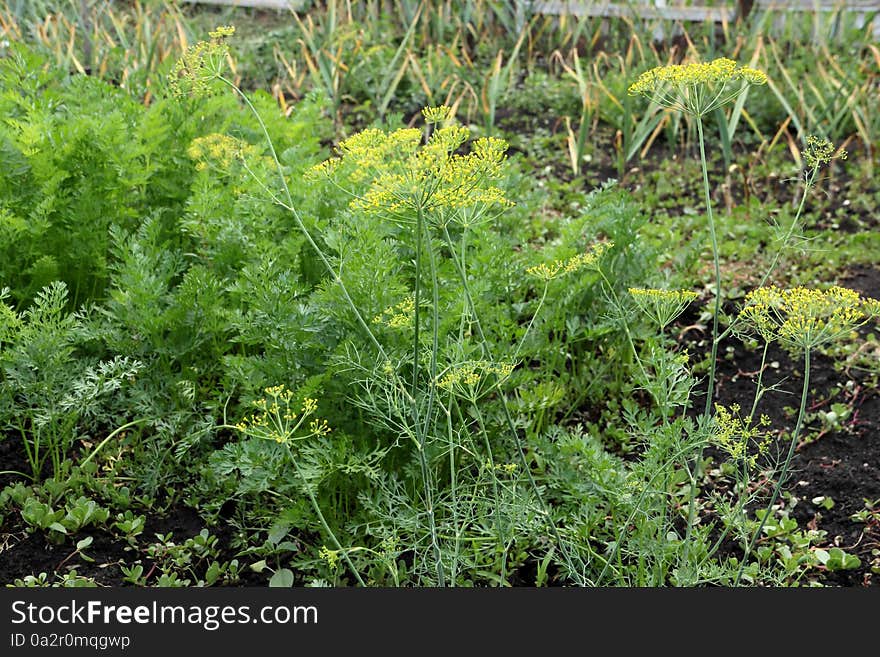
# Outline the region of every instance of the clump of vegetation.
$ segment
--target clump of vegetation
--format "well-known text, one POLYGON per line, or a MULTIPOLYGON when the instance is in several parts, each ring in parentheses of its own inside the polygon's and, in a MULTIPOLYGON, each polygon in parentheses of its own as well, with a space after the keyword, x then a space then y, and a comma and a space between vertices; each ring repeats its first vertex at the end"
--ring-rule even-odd
MULTIPOLYGON (((141 29, 120 61, 100 48, 112 35, 96 23, 87 76, 76 48, 57 50, 44 32, 39 45, 10 44, 0 60, 0 102, 8 119, 0 128, 0 230, 0 439, 18 464, 3 470, 0 517, 66 552, 56 573, 17 573, 16 586, 95 585, 86 575, 99 534, 119 545, 118 577, 136 586, 238 585, 250 577, 273 586, 600 586, 795 585, 863 567, 859 557, 829 543, 819 529, 801 530, 786 485, 809 422, 815 359, 865 364, 875 387, 879 373, 860 355, 880 314, 880 302, 840 285, 820 255, 800 256, 816 266, 778 278, 804 248, 833 238, 816 230, 818 188, 829 184, 847 153, 833 144, 853 135, 842 115, 857 117, 864 161, 871 161, 870 130, 853 99, 829 131, 815 114, 789 133, 784 86, 788 70, 755 57, 745 66, 692 42, 686 52, 644 48, 644 35, 627 33, 625 56, 577 51, 589 23, 573 29, 493 9, 486 22, 434 20, 447 9, 425 7, 377 22, 330 2, 326 12, 294 19, 305 70, 280 49, 271 54, 285 72, 270 93, 250 84, 242 62, 266 66, 266 52, 238 52, 243 30, 221 26, 191 45, 177 13, 178 41, 140 60, 141 29), (782 383, 764 380, 776 352, 799 359, 800 404, 786 423, 763 407, 782 383), (746 146, 754 164, 797 184, 758 202, 747 179, 739 202, 734 197, 737 152, 746 146), (728 402, 720 396, 726 355, 761 353, 753 394, 728 402), (145 530, 153 519, 180 508, 192 508, 205 526, 187 537, 145 530), (685 156, 649 190, 647 173, 629 168, 657 144, 685 156), (558 124, 533 116, 512 127, 504 105, 534 113, 534 86, 553 90, 558 124), (584 190, 580 176, 594 158, 619 178, 584 190), (558 135, 528 138, 526 120, 558 135), (531 48, 548 39, 545 72, 531 48), (366 46, 390 29, 400 43, 366 46), (772 218, 763 224, 742 222, 742 211, 772 218), (678 211, 676 222, 666 221, 659 208, 678 211), (610 129, 613 145, 596 146, 610 129), (788 162, 775 144, 789 144, 788 162)), ((2 21, 7 33, 30 20, 25 14, 2 21)), ((159 19, 134 3, 142 22, 159 19)))

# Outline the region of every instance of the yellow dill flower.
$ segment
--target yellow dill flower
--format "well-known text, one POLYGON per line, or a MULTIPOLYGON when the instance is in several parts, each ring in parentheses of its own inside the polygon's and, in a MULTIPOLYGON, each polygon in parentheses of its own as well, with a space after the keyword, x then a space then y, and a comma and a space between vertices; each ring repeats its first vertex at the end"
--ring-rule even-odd
POLYGON ((846 159, 848 153, 843 149, 836 150, 834 146, 829 140, 812 135, 806 137, 806 147, 801 153, 809 169, 816 169, 823 165, 828 164, 835 159, 846 159))
MULTIPOLYGON (((453 221, 464 214, 471 223, 485 215, 490 207, 512 205, 496 182, 502 177, 507 144, 503 140, 492 138, 478 139, 471 146, 470 153, 458 153, 470 137, 469 129, 455 124, 449 124, 435 129, 425 144, 420 129, 406 128, 388 132, 375 128, 366 129, 341 142, 337 149, 337 156, 315 166, 307 174, 309 178, 330 177, 339 184, 346 183, 354 197, 349 206, 363 213, 389 216, 405 223, 413 222, 420 211, 434 221, 453 221)), ((449 113, 441 108, 426 108, 423 114, 429 122, 449 121, 449 113)))
POLYGON ((264 388, 264 397, 254 401, 253 405, 259 411, 246 417, 236 424, 236 428, 247 435, 286 445, 293 441, 325 436, 332 430, 326 420, 316 418, 311 420, 305 433, 302 430, 305 420, 317 410, 317 400, 310 398, 304 398, 299 413, 294 406, 294 392, 282 385, 264 388))
POLYGON ((339 550, 331 550, 325 546, 322 546, 319 550, 318 554, 319 558, 326 562, 329 568, 334 569, 338 566, 339 560, 339 550))
POLYGON ((451 108, 445 105, 439 105, 441 106, 423 108, 421 112, 424 119, 427 124, 434 124, 443 123, 450 119, 452 114, 451 108))
POLYGON ((209 32, 209 36, 213 39, 221 39, 230 37, 234 35, 235 31, 235 26, 219 26, 214 30, 209 32))
POLYGON ((170 74, 169 85, 173 94, 177 96, 203 97, 211 94, 210 82, 222 76, 229 53, 226 39, 234 34, 235 28, 231 26, 221 26, 209 33, 210 41, 200 41, 186 50, 183 55, 175 64, 170 74))
POLYGON ((373 322, 377 324, 383 324, 390 328, 407 328, 413 325, 415 306, 415 301, 414 296, 410 296, 397 304, 387 308, 373 318, 373 322))
POLYGON ((526 269, 527 274, 546 282, 586 269, 592 268, 606 251, 613 247, 613 242, 601 242, 593 246, 590 251, 584 252, 564 260, 556 260, 551 263, 541 263, 526 269))
POLYGON ((762 415, 756 423, 752 418, 743 418, 739 416, 740 408, 739 404, 732 404, 729 408, 716 403, 716 412, 713 419, 714 423, 711 440, 714 444, 737 461, 745 461, 749 467, 754 467, 759 457, 765 454, 769 448, 772 438, 764 428, 771 424, 769 417, 762 415))
POLYGON ((437 378, 436 387, 452 392, 456 392, 469 399, 473 399, 486 393, 509 377, 513 371, 514 365, 510 363, 500 363, 481 360, 459 363, 450 367, 446 372, 437 378), (494 375, 494 381, 489 379, 494 375))
POLYGON ((196 162, 196 169, 201 170, 210 167, 222 170, 228 170, 233 162, 256 154, 257 150, 253 145, 225 134, 213 133, 193 140, 187 150, 187 155, 196 162))
POLYGON ((670 290, 639 288, 628 288, 629 292, 637 306, 662 329, 672 322, 682 313, 689 303, 699 296, 696 292, 685 290, 670 290))
POLYGON ((855 330, 873 318, 880 316, 880 302, 873 299, 863 299, 856 291, 836 286, 824 291, 802 287, 783 289, 770 286, 756 289, 749 293, 740 312, 740 317, 767 341, 777 340, 786 347, 801 350, 812 349, 851 335, 855 330))
POLYGON ((508 475, 512 475, 517 472, 518 466, 516 463, 497 463, 493 465, 491 460, 487 459, 483 464, 484 470, 508 475))
POLYGON ((738 65, 735 61, 725 58, 718 58, 708 63, 694 62, 656 67, 642 74, 628 89, 629 95, 643 95, 664 106, 698 116, 702 116, 731 101, 746 90, 749 86, 765 84, 767 80, 766 74, 756 69, 738 65))

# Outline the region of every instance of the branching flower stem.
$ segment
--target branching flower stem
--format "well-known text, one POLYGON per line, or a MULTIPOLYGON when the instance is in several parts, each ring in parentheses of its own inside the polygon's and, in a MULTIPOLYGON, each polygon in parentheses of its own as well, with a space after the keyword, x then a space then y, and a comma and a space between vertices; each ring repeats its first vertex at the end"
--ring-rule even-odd
POLYGON ((741 564, 734 581, 733 586, 738 586, 749 557, 755 546, 779 496, 788 474, 791 462, 795 453, 806 412, 806 405, 809 391, 810 375, 810 361, 811 357, 810 348, 804 350, 804 378, 799 411, 794 431, 791 438, 789 449, 770 499, 763 516, 744 553, 741 564))
MULTIPOLYGON (((551 531, 569 570, 579 581, 581 585, 589 584, 584 574, 576 569, 570 552, 553 520, 543 496, 533 475, 511 415, 506 395, 499 393, 506 424, 515 445, 522 466, 551 531)), ((444 235, 453 257, 454 264, 461 280, 467 301, 484 353, 489 360, 493 360, 491 349, 489 342, 483 330, 470 290, 466 273, 462 268, 461 263, 455 255, 454 243, 447 228, 444 224, 444 235)), ((581 571, 586 570, 581 559, 582 564, 581 571)), ((600 559, 599 555, 593 555, 600 559)))
POLYGON ((241 98, 258 122, 270 151, 287 202, 285 208, 291 213, 298 228, 321 261, 329 275, 339 286, 348 305, 354 314, 357 321, 383 359, 387 359, 386 353, 382 346, 358 309, 338 274, 314 239, 311 233, 305 225, 300 214, 295 208, 289 186, 284 175, 283 169, 264 121, 245 93, 232 81, 221 75, 217 78, 229 87, 237 96, 241 98))

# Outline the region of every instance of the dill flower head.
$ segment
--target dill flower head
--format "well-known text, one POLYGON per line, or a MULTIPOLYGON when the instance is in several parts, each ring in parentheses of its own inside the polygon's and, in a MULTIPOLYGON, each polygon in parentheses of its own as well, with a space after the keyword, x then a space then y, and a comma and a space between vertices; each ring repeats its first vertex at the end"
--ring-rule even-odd
POLYGON ((194 139, 187 149, 187 155, 196 162, 196 170, 203 170, 210 167, 222 170, 228 170, 232 163, 247 156, 257 154, 257 150, 253 145, 225 134, 214 133, 194 139))
POLYGON ((735 61, 725 58, 718 58, 708 63, 694 62, 656 67, 643 73, 628 89, 629 95, 643 95, 664 106, 698 116, 702 116, 731 101, 746 90, 749 86, 765 84, 767 80, 766 74, 756 69, 738 65, 735 61))
POLYGON ((642 288, 629 288, 628 291, 640 310, 655 322, 663 329, 680 315, 688 305, 699 295, 695 292, 686 290, 669 290, 642 288))
POLYGON ((817 169, 822 166, 828 164, 835 159, 846 159, 848 153, 843 149, 835 149, 834 145, 829 140, 812 135, 806 137, 806 146, 802 152, 802 155, 807 165, 808 169, 817 169))
POLYGON ((849 336, 858 328, 873 318, 880 317, 880 301, 862 298, 856 291, 836 286, 824 291, 802 287, 783 289, 771 286, 755 289, 747 295, 739 316, 767 341, 778 340, 782 345, 794 350, 810 350, 849 336))
POLYGON ((513 371, 514 365, 510 363, 494 362, 481 360, 458 363, 450 367, 442 374, 438 376, 435 383, 437 387, 450 392, 455 392, 468 399, 474 399, 485 394, 508 378, 513 371))
POLYGON ((455 221, 464 216, 472 222, 485 215, 491 207, 502 208, 513 204, 496 183, 502 178, 507 146, 505 141, 495 138, 482 138, 473 142, 467 154, 459 152, 470 137, 470 132, 466 127, 451 123, 449 108, 426 108, 423 112, 427 122, 438 124, 425 143, 421 129, 405 128, 388 132, 374 127, 364 130, 341 142, 337 148, 337 155, 311 168, 305 176, 310 179, 328 178, 338 184, 345 182, 353 196, 350 207, 366 214, 390 216, 404 223, 412 222, 418 212, 429 214, 434 221, 455 221))
POLYGON ((410 296, 402 301, 385 309, 373 318, 373 323, 378 324, 382 324, 390 328, 398 329, 412 327, 414 319, 415 301, 414 296, 410 296))
POLYGON ((439 124, 444 123, 450 119, 452 115, 452 111, 451 108, 445 105, 439 105, 441 106, 423 108, 421 112, 424 119, 427 124, 439 124))
POLYGON ((231 26, 220 26, 209 33, 210 41, 200 41, 187 49, 183 55, 175 64, 171 72, 169 83, 172 93, 179 97, 205 97, 211 94, 210 83, 221 76, 224 70, 229 51, 226 39, 234 34, 235 28, 231 26))
POLYGON ((581 253, 564 260, 555 260, 551 263, 541 263, 526 269, 526 274, 547 282, 576 272, 581 270, 594 268, 603 254, 614 246, 612 241, 595 244, 588 252, 581 253))
POLYGON ((235 426, 247 435, 272 441, 281 444, 287 445, 294 441, 304 440, 311 437, 323 437, 330 433, 331 429, 327 421, 319 418, 311 419, 306 430, 303 430, 303 426, 308 418, 317 410, 317 400, 307 397, 299 404, 295 404, 294 393, 283 384, 265 388, 263 397, 253 402, 256 411, 246 417, 235 426))
POLYGON ((716 412, 713 419, 714 423, 712 434, 712 442, 734 460, 739 462, 744 461, 751 467, 755 466, 759 457, 765 454, 768 450, 772 440, 766 429, 772 423, 767 415, 762 415, 756 422, 752 417, 742 418, 739 414, 741 407, 737 404, 732 404, 729 408, 716 403, 715 408, 716 412))

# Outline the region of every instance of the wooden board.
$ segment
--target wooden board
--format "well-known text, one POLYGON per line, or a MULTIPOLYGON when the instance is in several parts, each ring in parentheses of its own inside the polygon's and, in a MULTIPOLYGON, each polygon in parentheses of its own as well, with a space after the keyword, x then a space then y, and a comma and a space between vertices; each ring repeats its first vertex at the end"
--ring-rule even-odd
POLYGON ((605 17, 624 17, 650 19, 660 19, 695 22, 712 21, 722 22, 736 20, 737 10, 735 6, 668 6, 647 4, 643 1, 629 3, 623 2, 571 0, 549 0, 533 2, 532 11, 539 14, 605 17))
POLYGON ((233 6, 263 9, 288 10, 301 10, 305 4, 305 0, 182 0, 191 4, 203 4, 233 6))
POLYGON ((862 14, 880 11, 880 0, 754 0, 750 3, 742 2, 715 3, 711 5, 695 2, 688 5, 670 4, 665 0, 627 2, 623 0, 540 0, 532 3, 532 12, 541 14, 604 17, 624 17, 650 19, 660 19, 695 22, 706 21, 734 21, 742 13, 755 13, 767 10, 798 12, 827 11, 839 10, 862 14))

